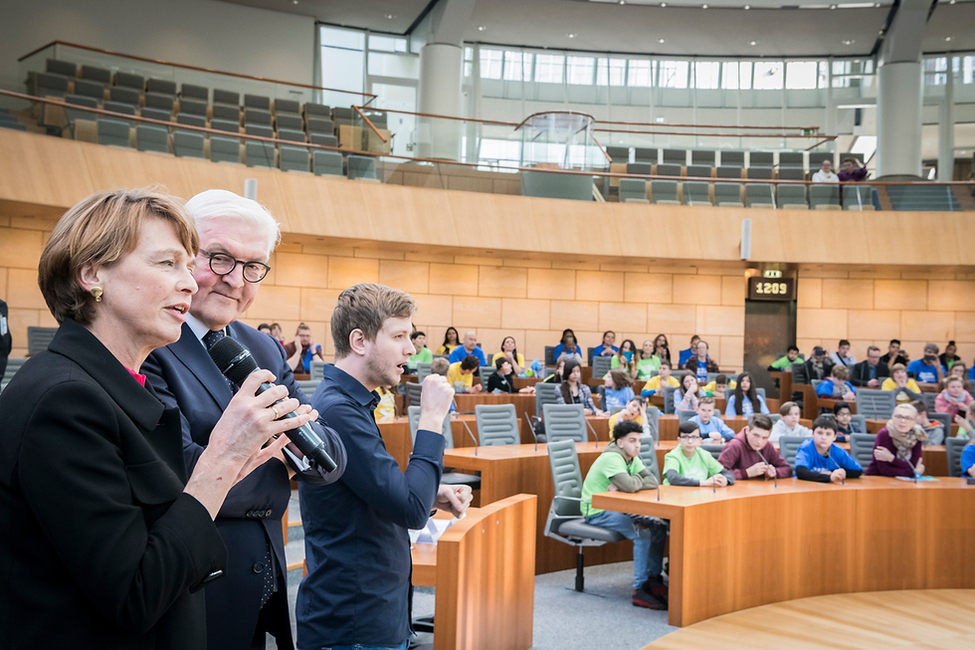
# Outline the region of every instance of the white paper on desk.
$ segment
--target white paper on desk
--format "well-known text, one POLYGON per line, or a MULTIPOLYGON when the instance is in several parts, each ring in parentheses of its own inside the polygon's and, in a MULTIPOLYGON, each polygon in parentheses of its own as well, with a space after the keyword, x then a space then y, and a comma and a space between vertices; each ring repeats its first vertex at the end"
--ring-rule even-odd
POLYGON ((455 518, 449 520, 430 518, 423 529, 415 530, 411 529, 409 532, 411 544, 436 544, 441 536, 457 519, 455 518))

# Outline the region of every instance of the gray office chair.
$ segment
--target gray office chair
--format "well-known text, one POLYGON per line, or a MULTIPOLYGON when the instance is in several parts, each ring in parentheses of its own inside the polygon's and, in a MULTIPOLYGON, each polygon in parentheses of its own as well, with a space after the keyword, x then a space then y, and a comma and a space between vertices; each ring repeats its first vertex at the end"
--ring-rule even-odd
MULTIPOLYGON (((930 421, 936 421, 941 424, 944 429, 946 440, 949 435, 950 436, 952 420, 951 414, 945 413, 934 413, 933 411, 929 411, 927 415, 930 421)), ((938 394, 932 394, 936 396, 938 394)))
POLYGON ((593 380, 601 380, 610 370, 613 357, 611 356, 600 356, 598 357, 594 357, 592 363, 592 376, 593 380))
POLYGON ((318 386, 321 380, 298 380, 296 382, 300 390, 304 393, 306 397, 311 398, 318 386))
POLYGON ((517 445, 521 442, 516 411, 513 404, 477 404, 475 408, 475 416, 477 425, 479 442, 480 446, 517 445))
POLYGON ((549 442, 570 439, 574 442, 586 442, 589 438, 582 405, 576 404, 546 404, 543 408, 546 437, 549 442))
POLYGON ((873 450, 876 438, 876 434, 855 433, 850 435, 850 453, 861 465, 865 469, 873 461, 873 450))
POLYGON ((696 411, 692 410, 678 410, 677 413, 679 424, 681 424, 691 419, 696 415, 696 411))
POLYGON ((496 367, 492 365, 486 365, 484 366, 480 366, 479 371, 479 375, 480 381, 483 391, 487 391, 489 378, 496 372, 496 367))
POLYGON ((406 406, 414 405, 419 406, 420 404, 422 388, 422 384, 410 382, 404 384, 406 401, 406 406))
POLYGON ((535 384, 535 415, 542 418, 544 405, 549 404, 557 404, 557 399, 555 393, 559 388, 559 384, 552 382, 539 382, 535 384))
POLYGON ((962 476, 961 467, 961 457, 963 449, 969 442, 969 440, 955 437, 948 437, 945 442, 949 476, 954 477, 958 477, 962 476))
POLYGON ((27 330, 28 346, 28 354, 32 356, 47 349, 48 346, 53 339, 56 333, 58 328, 54 327, 46 327, 28 326, 27 330))
POLYGON ((701 445, 701 449, 705 450, 711 454, 715 460, 719 460, 718 459, 721 453, 725 449, 725 445, 705 444, 701 445))
MULTIPOLYGON (((762 397, 762 399, 767 399, 766 392, 764 387, 756 387, 756 394, 762 397)), ((726 400, 732 395, 734 394, 735 389, 729 388, 724 391, 724 396, 726 400)))
POLYGON ((675 401, 674 396, 677 389, 676 387, 668 386, 663 387, 664 405, 664 414, 675 414, 675 401))
POLYGON ((659 431, 659 422, 660 410, 656 407, 652 405, 647 405, 647 415, 649 422, 649 428, 655 442, 659 442, 660 438, 659 431))
POLYGON ((625 539, 619 532, 587 524, 580 510, 581 497, 583 482, 574 441, 567 439, 548 443, 547 447, 555 494, 548 515, 544 530, 545 536, 578 548, 575 584, 575 591, 584 592, 584 547, 601 546, 608 542, 618 542, 625 539))
POLYGON ((859 413, 851 416, 850 429, 852 433, 863 434, 867 434, 868 432, 865 416, 859 413))
POLYGON ((795 460, 798 448, 807 438, 802 436, 781 436, 779 439, 779 452, 781 457, 787 461, 794 471, 795 468, 795 460))
POLYGON ((888 420, 891 416, 896 405, 895 392, 864 388, 860 388, 857 392, 857 413, 868 419, 875 419, 888 420))
POLYGON ((922 399, 927 409, 929 414, 934 414, 936 411, 936 400, 939 393, 924 392, 926 393, 922 393, 922 399))
POLYGON ((323 370, 325 363, 320 361, 311 361, 309 371, 310 379, 314 381, 321 381, 323 378, 323 370))
POLYGON ((421 362, 417 364, 417 373, 418 383, 422 383, 425 378, 431 374, 431 363, 421 362))
POLYGON ((655 442, 644 437, 641 441, 641 447, 639 456, 644 465, 650 472, 656 476, 659 482, 661 479, 655 446, 655 442))
POLYGON ((26 358, 9 358, 4 372, 2 377, 0 377, 0 388, 5 387, 13 377, 20 369, 26 361, 26 358))
MULTIPOLYGON (((451 471, 451 468, 445 467, 441 480, 441 484, 454 485, 470 485, 472 489, 480 489, 481 481, 480 476, 451 471)), ((415 444, 420 414, 420 406, 410 406, 407 410, 411 436, 411 445, 415 444)), ((442 431, 445 441, 445 449, 454 449, 450 413, 443 420, 442 431)))

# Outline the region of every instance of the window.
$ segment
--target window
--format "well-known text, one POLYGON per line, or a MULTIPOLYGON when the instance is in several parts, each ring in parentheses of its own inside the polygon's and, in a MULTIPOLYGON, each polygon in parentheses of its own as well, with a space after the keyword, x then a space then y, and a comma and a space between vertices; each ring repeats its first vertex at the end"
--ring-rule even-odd
POLYGON ((480 76, 484 79, 501 79, 502 73, 502 62, 503 52, 499 50, 480 49, 480 76))
MULTIPOLYGON (((322 27, 320 34, 322 44, 321 53, 322 86, 362 92, 364 88, 365 56, 365 34, 361 32, 326 27, 322 27)), ((322 98, 330 102, 347 101, 348 96, 342 94, 341 99, 330 97, 322 98)))
POLYGON ((504 79, 510 81, 532 81, 532 61, 533 55, 530 53, 525 53, 514 51, 504 51, 504 79))
POLYGON ((471 77, 473 73, 473 47, 464 47, 464 69, 463 73, 465 77, 471 77))
POLYGON ((327 46, 330 47, 357 50, 364 50, 365 36, 363 32, 327 27, 322 27, 320 34, 321 43, 323 47, 327 46))
POLYGON ((832 84, 834 88, 845 87, 849 87, 850 83, 850 79, 848 77, 851 71, 852 65, 852 61, 833 61, 833 71, 832 69, 833 80, 832 84))
POLYGON ((818 84, 818 63, 814 61, 795 61, 787 63, 786 72, 786 88, 791 90, 806 89, 816 89, 818 84))
POLYGON ((975 56, 970 55, 963 57, 962 64, 962 83, 967 84, 975 83, 975 56))
POLYGON ((535 80, 541 83, 563 83, 563 71, 565 59, 562 55, 537 54, 535 57, 536 61, 535 80))
POLYGON ((576 85, 593 85, 594 63, 594 58, 590 57, 585 57, 569 56, 567 59, 567 80, 569 84, 576 85))
POLYGON ((774 90, 783 88, 783 70, 784 66, 782 62, 754 62, 754 88, 757 90, 774 90))
POLYGON ((721 64, 718 62, 707 62, 699 61, 694 63, 695 77, 694 86, 699 89, 718 89, 719 87, 721 64))
POLYGON ((399 38, 387 36, 375 35, 369 35, 369 49, 377 51, 394 52, 404 53, 407 52, 407 40, 404 38, 399 38))
POLYGON ((659 78, 658 85, 662 88, 674 88, 683 89, 688 87, 688 75, 689 65, 687 61, 661 61, 659 64, 659 78))
POLYGON ((626 59, 615 59, 599 58, 597 63, 596 86, 625 86, 626 72, 626 59))
POLYGON ((627 84, 632 87, 649 87, 651 84, 651 62, 647 60, 628 60, 628 77, 627 84))
POLYGON ((947 57, 939 57, 931 59, 924 59, 924 71, 925 85, 945 85, 947 81, 947 57))

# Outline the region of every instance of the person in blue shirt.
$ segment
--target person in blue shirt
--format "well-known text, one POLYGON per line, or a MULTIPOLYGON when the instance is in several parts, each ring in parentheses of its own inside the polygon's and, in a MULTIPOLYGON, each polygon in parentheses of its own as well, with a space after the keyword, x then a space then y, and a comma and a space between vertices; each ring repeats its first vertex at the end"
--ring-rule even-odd
POLYGON ((827 414, 818 417, 813 423, 813 435, 799 446, 795 460, 796 475, 798 479, 826 483, 841 483, 846 480, 860 477, 863 472, 862 466, 846 451, 834 443, 837 425, 834 418, 827 414))
POLYGON ((690 348, 679 351, 678 368, 684 368, 689 359, 696 354, 696 344, 700 341, 700 337, 695 334, 690 338, 690 348))
POLYGON ((485 355, 481 348, 477 346, 477 334, 472 330, 466 332, 463 338, 463 344, 452 351, 449 357, 450 364, 461 361, 466 357, 470 355, 474 355, 478 358, 480 367, 488 365, 485 355))
POLYGON ((609 411, 614 408, 623 409, 629 401, 633 399, 635 395, 632 387, 633 381, 629 375, 617 369, 609 372, 604 381, 604 388, 605 400, 603 406, 604 410, 609 411))
POLYGON ((578 344, 575 334, 572 329, 564 329, 560 343, 554 348, 553 357, 557 362, 564 354, 570 359, 574 357, 579 364, 583 364, 583 358, 581 348, 578 344))
POLYGON ((821 397, 842 399, 846 401, 855 401, 856 388, 848 381, 849 375, 849 371, 846 366, 840 365, 834 365, 829 378, 820 382, 816 388, 816 395, 821 397))
POLYGON ((727 400, 725 417, 750 416, 758 412, 769 416, 770 412, 763 396, 757 393, 750 373, 744 372, 737 377, 735 391, 727 400))
POLYGON ((705 439, 706 444, 721 443, 731 440, 736 433, 721 419, 720 415, 715 414, 715 400, 713 396, 707 395, 700 398, 696 415, 688 420, 698 424, 701 436, 705 439))
POLYGON ((387 451, 372 413, 379 399, 376 388, 399 383, 407 359, 416 352, 410 339, 415 303, 408 294, 378 284, 360 284, 341 292, 330 320, 336 363, 324 365, 323 379, 311 400, 324 420, 334 427, 344 443, 350 468, 338 482, 324 486, 299 486, 308 573, 299 588, 296 608, 298 647, 346 650, 363 646, 407 650, 410 633, 411 552, 408 530, 425 527, 433 508, 445 509, 460 517, 472 499, 468 486, 440 486, 445 442, 441 432, 454 392, 445 378, 434 373, 424 379, 417 433, 408 465, 403 472, 387 451))
POLYGON ((923 383, 936 384, 942 380, 946 372, 945 368, 942 366, 938 357, 939 350, 938 346, 932 343, 925 344, 923 358, 914 360, 908 365, 907 370, 910 375, 912 372, 918 383, 923 383))
POLYGON ((611 331, 606 331, 603 335, 601 345, 595 348, 593 354, 595 356, 610 356, 619 351, 619 348, 614 345, 616 338, 615 332, 611 331))
POLYGON ((975 438, 964 447, 961 457, 961 471, 964 476, 975 477, 975 438))

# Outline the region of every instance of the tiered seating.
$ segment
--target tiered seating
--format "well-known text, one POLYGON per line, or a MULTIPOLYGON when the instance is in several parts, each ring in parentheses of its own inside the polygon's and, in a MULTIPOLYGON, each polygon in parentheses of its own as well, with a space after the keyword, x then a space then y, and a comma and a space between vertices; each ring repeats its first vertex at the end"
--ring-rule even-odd
POLYGON ((958 200, 954 195, 950 186, 920 185, 893 185, 887 187, 887 193, 894 210, 903 211, 957 211, 961 209, 958 200))

